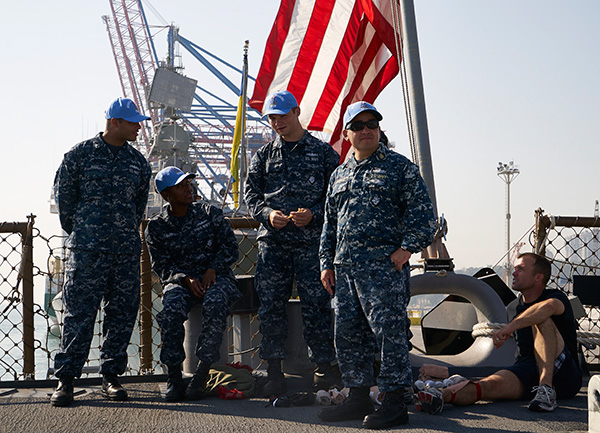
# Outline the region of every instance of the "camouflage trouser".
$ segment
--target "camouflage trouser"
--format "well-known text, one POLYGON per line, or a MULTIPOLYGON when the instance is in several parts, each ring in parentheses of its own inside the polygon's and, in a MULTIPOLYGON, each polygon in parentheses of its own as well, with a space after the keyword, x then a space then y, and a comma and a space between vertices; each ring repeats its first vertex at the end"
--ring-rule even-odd
POLYGON ((330 296, 321 284, 318 254, 318 245, 280 245, 273 242, 259 241, 255 285, 260 301, 259 315, 262 338, 260 345, 259 354, 262 359, 286 359, 285 342, 288 330, 287 305, 292 293, 294 279, 300 297, 303 322, 303 337, 309 349, 310 360, 316 363, 331 362, 335 357, 331 319, 330 296))
POLYGON ((370 386, 374 385, 373 366, 376 350, 381 354, 381 368, 377 381, 380 391, 389 391, 412 384, 412 373, 408 355, 407 318, 406 309, 410 299, 409 268, 406 264, 401 272, 397 271, 389 257, 350 265, 336 265, 335 326, 336 353, 345 386, 349 387, 370 386))
POLYGON ((100 355, 101 361, 100 374, 123 374, 127 366, 127 348, 139 309, 140 293, 139 255, 120 255, 71 249, 66 263, 65 282, 62 294, 65 313, 60 350, 55 357, 55 375, 59 377, 70 376, 79 377, 88 356, 93 334, 96 315, 101 302, 103 300, 103 325, 102 332, 104 339, 100 355))
POLYGON ((218 275, 215 284, 211 285, 205 294, 203 299, 198 299, 185 287, 178 285, 169 285, 162 298, 163 308, 157 315, 157 320, 160 326, 162 343, 160 357, 161 362, 170 367, 180 365, 185 359, 185 353, 183 345, 185 336, 184 323, 187 319, 189 313, 197 304, 202 303, 202 329, 199 336, 195 352, 199 360, 211 364, 219 360, 219 352, 231 307, 242 295, 232 277, 218 275))

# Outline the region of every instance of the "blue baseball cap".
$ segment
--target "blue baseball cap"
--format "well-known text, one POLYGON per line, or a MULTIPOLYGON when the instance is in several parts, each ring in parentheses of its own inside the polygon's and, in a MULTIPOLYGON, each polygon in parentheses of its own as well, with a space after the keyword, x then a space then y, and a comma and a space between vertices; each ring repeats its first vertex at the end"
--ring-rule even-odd
POLYGON ((106 119, 123 119, 127 121, 136 123, 145 120, 150 120, 150 117, 140 114, 137 107, 134 102, 130 99, 126 98, 119 98, 112 102, 106 111, 105 114, 106 119))
POLYGON ((281 115, 287 114, 292 108, 298 107, 298 104, 294 96, 288 91, 278 91, 273 93, 268 96, 265 102, 265 110, 264 115, 276 114, 281 115))
POLYGON ((372 112, 375 117, 378 121, 381 121, 383 117, 372 104, 364 101, 360 101, 352 104, 348 106, 344 115, 344 128, 346 128, 349 122, 350 122, 359 114, 366 111, 372 112))
POLYGON ((170 166, 163 169, 157 173, 155 180, 155 188, 158 193, 160 193, 169 187, 174 186, 180 183, 186 179, 191 179, 196 177, 196 175, 192 173, 185 173, 177 167, 173 166, 170 166))

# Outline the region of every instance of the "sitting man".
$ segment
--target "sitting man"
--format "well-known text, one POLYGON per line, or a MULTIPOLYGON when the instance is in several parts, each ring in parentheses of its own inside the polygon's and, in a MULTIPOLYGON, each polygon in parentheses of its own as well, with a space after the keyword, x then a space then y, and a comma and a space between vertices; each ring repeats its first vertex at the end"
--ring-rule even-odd
POLYGON ((157 317, 161 330, 162 347, 160 357, 161 362, 167 366, 168 375, 166 401, 181 401, 184 397, 195 400, 202 398, 210 366, 219 359, 219 351, 231 306, 241 297, 231 266, 238 260, 238 245, 232 230, 220 209, 203 202, 194 203, 191 180, 196 175, 183 172, 176 167, 167 167, 158 173, 155 180, 156 189, 168 203, 160 214, 150 220, 146 232, 146 238, 152 260, 153 269, 159 276, 163 285, 163 309, 157 317), (185 358, 184 343, 184 323, 190 310, 200 302, 202 306, 202 329, 196 348, 199 363, 192 379, 186 390, 182 378, 181 365, 185 358))
POLYGON ((429 413, 439 413, 444 402, 459 405, 469 405, 479 400, 528 399, 533 397, 528 406, 528 410, 547 412, 552 411, 557 407, 556 398, 563 399, 574 397, 582 386, 582 374, 577 361, 577 350, 576 323, 570 303, 566 295, 558 290, 545 288, 551 273, 551 265, 547 259, 534 253, 524 253, 517 258, 513 274, 513 289, 520 293, 516 317, 503 328, 494 332, 492 338, 496 348, 500 348, 512 333, 516 332, 518 351, 515 364, 499 371, 477 382, 456 385, 442 390, 429 389, 419 392, 417 397, 422 408, 429 413))

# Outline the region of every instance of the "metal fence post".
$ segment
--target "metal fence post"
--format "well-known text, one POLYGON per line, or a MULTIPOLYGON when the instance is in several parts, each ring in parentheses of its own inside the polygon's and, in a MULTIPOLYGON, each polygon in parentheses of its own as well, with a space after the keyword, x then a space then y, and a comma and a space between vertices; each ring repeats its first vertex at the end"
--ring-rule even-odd
POLYGON ((545 246, 546 236, 548 225, 548 218, 544 214, 543 209, 539 208, 535 212, 535 221, 534 252, 540 255, 545 256, 545 246))
POLYGON ((33 291, 34 293, 33 276, 33 228, 35 216, 29 215, 26 229, 23 233, 22 268, 22 281, 23 293, 22 297, 23 315, 23 356, 24 368, 23 372, 26 380, 35 379, 34 333, 34 313, 33 308, 34 300, 33 291))
POLYGON ((140 228, 141 234, 142 248, 140 265, 141 291, 140 314, 140 369, 143 374, 152 374, 153 355, 152 352, 152 330, 153 326, 152 309, 152 279, 151 274, 152 270, 150 257, 145 238, 145 229, 147 225, 147 220, 144 220, 140 228))

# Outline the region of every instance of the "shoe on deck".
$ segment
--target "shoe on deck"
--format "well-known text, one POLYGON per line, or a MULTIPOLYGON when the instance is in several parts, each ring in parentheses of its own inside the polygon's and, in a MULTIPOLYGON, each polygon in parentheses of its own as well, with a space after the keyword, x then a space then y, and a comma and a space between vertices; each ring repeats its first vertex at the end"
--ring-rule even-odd
POLYGON ((536 394, 534 398, 530 402, 528 408, 530 411, 539 412, 550 412, 554 410, 557 406, 556 399, 556 392, 553 387, 545 384, 532 388, 536 394))
POLYGON ((185 391, 185 397, 190 400, 200 400, 204 398, 205 394, 205 389, 210 369, 210 364, 200 361, 192 378, 185 391))
POLYGON ((381 406, 376 409, 372 414, 367 415, 364 419, 362 424, 363 428, 372 429, 382 429, 408 423, 409 418, 408 411, 405 402, 405 390, 402 388, 394 391, 386 392, 381 406))
POLYGON ((284 374, 282 368, 282 360, 268 360, 267 373, 267 381, 263 388, 263 393, 265 397, 281 397, 285 395, 287 391, 284 374))
POLYGON ((102 383, 102 392, 105 396, 111 400, 116 401, 126 401, 128 398, 127 392, 125 390, 121 385, 116 375, 104 375, 102 383))
POLYGON ((443 408, 443 393, 439 390, 435 388, 426 388, 420 391, 416 394, 415 405, 415 409, 419 411, 425 412, 429 414, 436 414, 441 412, 443 408))
POLYGON ((74 390, 73 385, 73 377, 67 377, 59 380, 58 385, 51 397, 51 405, 57 407, 63 407, 71 405, 73 401, 73 394, 74 390))

